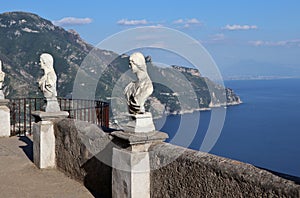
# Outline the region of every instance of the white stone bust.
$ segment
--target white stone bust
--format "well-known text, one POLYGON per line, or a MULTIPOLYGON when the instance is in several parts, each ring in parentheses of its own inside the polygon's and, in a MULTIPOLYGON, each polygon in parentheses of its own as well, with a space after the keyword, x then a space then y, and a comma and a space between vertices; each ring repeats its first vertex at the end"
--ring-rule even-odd
POLYGON ((2 70, 2 62, 0 59, 0 90, 2 90, 3 82, 4 82, 5 74, 2 70))
POLYGON ((40 88, 43 93, 45 98, 56 98, 57 96, 56 85, 57 77, 54 69, 53 66, 54 61, 52 55, 51 55, 47 53, 44 53, 40 55, 40 65, 42 69, 43 71, 44 69, 44 74, 40 80, 38 82, 40 88))
POLYGON ((138 52, 132 54, 129 58, 129 66, 134 74, 136 74, 137 80, 132 82, 127 85, 124 91, 124 94, 126 98, 128 106, 129 113, 132 114, 144 114, 145 112, 144 104, 148 97, 152 94, 153 90, 153 87, 152 82, 147 72, 147 68, 146 64, 145 59, 142 53, 138 52))

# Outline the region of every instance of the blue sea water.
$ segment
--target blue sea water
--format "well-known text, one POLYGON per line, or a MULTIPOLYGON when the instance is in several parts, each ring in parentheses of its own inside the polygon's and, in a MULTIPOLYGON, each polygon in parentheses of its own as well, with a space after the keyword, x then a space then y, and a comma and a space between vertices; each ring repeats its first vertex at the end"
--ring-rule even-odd
MULTIPOLYGON (((235 106, 231 106, 227 108, 226 116, 224 125, 220 135, 215 145, 209 152, 213 154, 241 161, 252 164, 256 166, 283 173, 300 177, 300 79, 279 79, 275 80, 238 80, 225 82, 226 87, 230 87, 241 97, 243 104, 235 106)), ((211 115, 209 111, 181 115, 171 115, 156 121, 156 125, 160 130, 168 133, 170 137, 167 141, 177 144, 174 139, 177 134, 187 134, 180 137, 182 139, 190 137, 189 133, 194 133, 189 130, 189 126, 197 125, 198 119, 197 114, 200 114, 200 123, 195 136, 192 140, 188 140, 185 142, 191 142, 187 147, 192 149, 199 150, 207 130, 211 115), (184 119, 184 127, 179 128, 182 123, 184 119)))

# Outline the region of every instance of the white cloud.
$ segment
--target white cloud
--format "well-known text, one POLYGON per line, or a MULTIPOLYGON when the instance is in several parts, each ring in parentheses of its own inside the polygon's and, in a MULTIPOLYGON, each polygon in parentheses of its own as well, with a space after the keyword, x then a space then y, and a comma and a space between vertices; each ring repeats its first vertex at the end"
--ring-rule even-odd
POLYGON ((191 24, 200 24, 201 22, 195 18, 190 19, 186 20, 186 23, 191 24))
POLYGON ((160 28, 165 26, 161 24, 157 24, 155 25, 151 25, 147 27, 156 28, 160 28))
POLYGON ((250 41, 249 44, 255 46, 283 46, 287 47, 296 46, 300 47, 300 39, 293 39, 295 40, 291 40, 275 41, 276 42, 272 41, 264 41, 260 40, 254 41, 250 41))
POLYGON ((59 20, 55 21, 53 21, 54 26, 55 25, 60 26, 66 26, 77 25, 81 25, 88 24, 92 22, 92 19, 90 18, 80 18, 70 17, 66 17, 59 20))
POLYGON ((232 31, 239 30, 250 30, 257 29, 259 28, 255 25, 239 25, 235 24, 233 25, 229 25, 227 24, 226 26, 221 29, 223 29, 232 31))
POLYGON ((261 46, 265 44, 265 42, 260 40, 256 40, 258 41, 249 41, 249 44, 255 46, 261 46))
POLYGON ((139 25, 147 25, 148 23, 148 21, 144 19, 142 20, 134 20, 122 19, 118 21, 117 24, 122 25, 127 25, 131 26, 130 25, 134 26, 139 25))
POLYGON ((184 23, 184 20, 183 19, 179 19, 172 22, 175 24, 180 24, 184 23))
POLYGON ((221 41, 225 39, 225 35, 223 34, 217 34, 210 36, 210 37, 212 41, 221 41))
POLYGON ((191 27, 193 25, 201 25, 201 23, 198 19, 194 18, 190 19, 178 19, 174 21, 173 20, 173 24, 182 25, 182 27, 187 28, 191 27))

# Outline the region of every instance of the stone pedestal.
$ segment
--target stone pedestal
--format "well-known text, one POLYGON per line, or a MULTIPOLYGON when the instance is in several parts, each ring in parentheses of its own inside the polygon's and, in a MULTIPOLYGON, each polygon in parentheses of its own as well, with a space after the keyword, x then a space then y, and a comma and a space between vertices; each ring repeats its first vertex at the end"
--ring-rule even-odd
POLYGON ((113 151, 113 159, 112 163, 113 163, 112 191, 112 197, 117 198, 115 197, 122 198, 139 198, 141 197, 146 198, 150 198, 150 169, 149 156, 148 152, 133 152, 125 150, 114 148, 113 151))
POLYGON ((34 163, 37 167, 42 169, 45 168, 54 168, 55 166, 55 138, 54 134, 53 123, 50 121, 41 121, 33 124, 33 157, 34 163))
POLYGON ((45 112, 60 112, 60 108, 58 103, 57 98, 46 98, 45 101, 45 112))
POLYGON ((34 163, 37 167, 41 169, 48 168, 53 168, 56 166, 55 159, 55 138, 53 124, 52 120, 60 118, 64 118, 68 116, 68 112, 53 112, 49 113, 49 112, 36 111, 31 114, 37 119, 35 120, 39 122, 33 124, 33 157, 34 163))
POLYGON ((0 137, 9 137, 10 135, 10 109, 7 107, 9 100, 5 99, 0 99, 0 137))
POLYGON ((153 123, 152 114, 148 112, 144 114, 129 114, 128 116, 130 117, 131 121, 124 126, 124 131, 126 131, 136 133, 143 133, 155 131, 155 127, 153 123))
POLYGON ((148 149, 150 145, 156 142, 161 142, 165 140, 168 136, 166 133, 155 131, 143 133, 141 132, 134 133, 126 131, 116 131, 111 133, 119 143, 121 148, 113 148, 112 164, 113 168, 112 175, 112 198, 139 198, 141 197, 146 198, 150 198, 150 166, 148 149))

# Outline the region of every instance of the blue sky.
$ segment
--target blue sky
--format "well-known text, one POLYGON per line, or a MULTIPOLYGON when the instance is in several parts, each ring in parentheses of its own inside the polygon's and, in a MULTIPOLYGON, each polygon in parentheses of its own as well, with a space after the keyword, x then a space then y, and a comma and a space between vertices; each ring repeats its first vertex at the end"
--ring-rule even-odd
POLYGON ((215 60, 221 71, 225 76, 246 75, 267 75, 300 76, 300 5, 300 1, 292 0, 285 1, 281 0, 267 1, 254 0, 250 1, 218 1, 214 0, 210 1, 193 0, 189 1, 165 1, 161 0, 143 1, 99 1, 94 0, 86 1, 72 0, 60 1, 56 0, 40 2, 32 0, 0 0, 0 13, 12 11, 20 11, 31 12, 52 21, 66 29, 75 29, 86 42, 96 44, 109 36, 125 29, 148 25, 173 28, 187 34, 202 43, 215 60))

